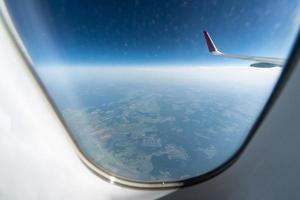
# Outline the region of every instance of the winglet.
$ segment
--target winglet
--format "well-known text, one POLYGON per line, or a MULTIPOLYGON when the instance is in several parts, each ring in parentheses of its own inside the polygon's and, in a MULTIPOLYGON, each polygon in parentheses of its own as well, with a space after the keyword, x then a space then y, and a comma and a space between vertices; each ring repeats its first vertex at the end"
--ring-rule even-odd
POLYGON ((203 31, 204 35, 207 45, 209 52, 216 54, 215 53, 219 54, 222 52, 219 52, 210 36, 208 32, 207 31, 203 31))

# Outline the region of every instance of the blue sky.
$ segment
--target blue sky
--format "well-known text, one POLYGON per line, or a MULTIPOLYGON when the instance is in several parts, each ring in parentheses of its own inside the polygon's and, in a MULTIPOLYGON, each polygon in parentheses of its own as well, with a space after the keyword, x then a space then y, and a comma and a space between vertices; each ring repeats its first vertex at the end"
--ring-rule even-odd
POLYGON ((230 53, 277 57, 286 57, 296 36, 300 21, 300 0, 253 0, 249 1, 233 0, 192 0, 188 1, 174 0, 88 0, 84 1, 76 0, 29 0, 25 1, 13 0, 7 0, 8 5, 21 36, 36 66, 52 65, 83 66, 95 65, 100 66, 143 66, 196 65, 200 66, 227 65, 247 65, 247 62, 213 57, 208 54, 202 35, 203 30, 209 31, 220 50, 230 53))

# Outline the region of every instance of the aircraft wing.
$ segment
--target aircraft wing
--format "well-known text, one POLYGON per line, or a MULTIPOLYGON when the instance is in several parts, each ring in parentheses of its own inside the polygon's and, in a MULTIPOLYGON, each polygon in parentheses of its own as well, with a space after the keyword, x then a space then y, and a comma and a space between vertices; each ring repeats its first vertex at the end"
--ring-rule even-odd
POLYGON ((285 61, 284 59, 268 57, 262 57, 252 56, 240 55, 221 53, 223 52, 219 51, 207 31, 204 31, 204 35, 207 45, 209 51, 212 55, 230 58, 234 58, 238 59, 254 61, 256 63, 251 64, 250 66, 254 67, 267 68, 271 67, 282 66, 283 65, 285 61))

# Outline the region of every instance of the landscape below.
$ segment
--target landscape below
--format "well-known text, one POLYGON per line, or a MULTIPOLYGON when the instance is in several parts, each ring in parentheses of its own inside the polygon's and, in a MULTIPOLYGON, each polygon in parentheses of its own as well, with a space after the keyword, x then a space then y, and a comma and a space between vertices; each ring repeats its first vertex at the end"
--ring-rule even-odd
POLYGON ((162 68, 154 67, 129 68, 77 67, 44 67, 37 70, 54 102, 62 115, 69 129, 70 133, 86 156, 97 166, 103 170, 129 180, 152 182, 180 181, 201 175, 214 169, 226 161, 241 147, 251 128, 264 106, 280 73, 280 68, 261 69, 246 67, 166 67, 162 68))

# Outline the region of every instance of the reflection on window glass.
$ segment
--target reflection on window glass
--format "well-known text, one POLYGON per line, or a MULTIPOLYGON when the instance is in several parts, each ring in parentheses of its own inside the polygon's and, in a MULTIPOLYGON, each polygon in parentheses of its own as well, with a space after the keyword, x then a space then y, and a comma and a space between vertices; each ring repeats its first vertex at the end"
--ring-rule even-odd
POLYGON ((128 0, 124 1, 112 0, 70 1, 30 0, 26 1, 8 0, 7 5, 19 33, 34 63, 34 68, 66 124, 72 137, 84 155, 99 169, 122 179, 143 182, 162 182, 185 181, 191 178, 198 177, 219 167, 231 158, 243 144, 269 97, 291 49, 298 30, 300 19, 300 2, 296 0, 254 0, 250 1, 230 0, 202 0, 180 1, 176 0, 158 1, 128 0))

